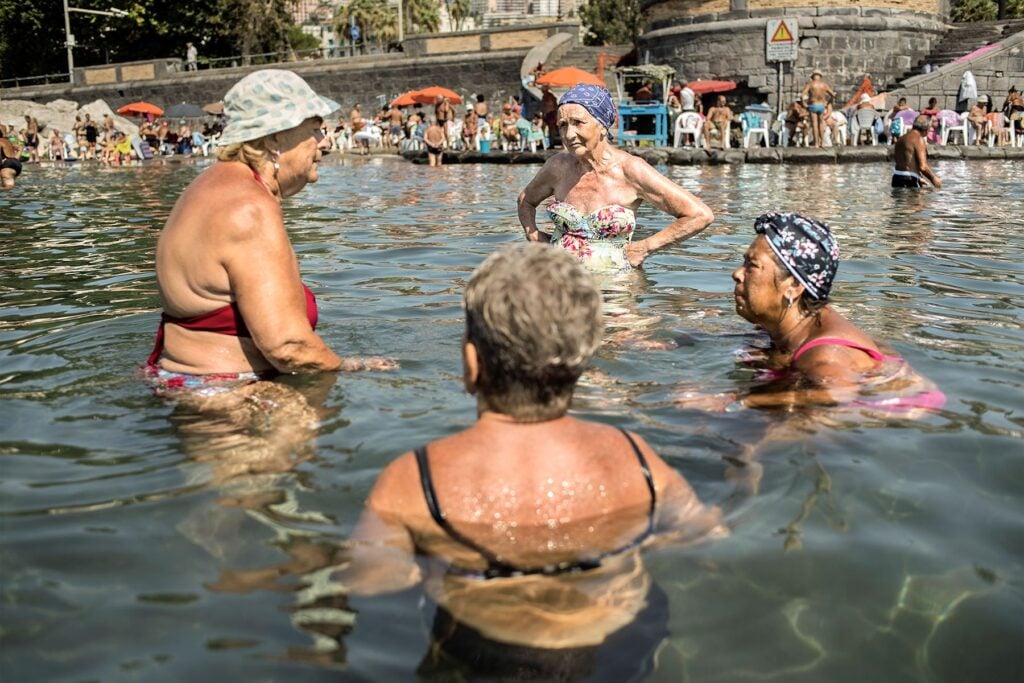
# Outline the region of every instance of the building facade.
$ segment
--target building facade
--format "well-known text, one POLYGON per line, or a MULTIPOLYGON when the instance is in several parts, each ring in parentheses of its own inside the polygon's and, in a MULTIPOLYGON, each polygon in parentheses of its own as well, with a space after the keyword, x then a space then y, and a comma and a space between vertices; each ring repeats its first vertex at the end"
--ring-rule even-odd
POLYGON ((890 89, 914 73, 918 65, 947 31, 948 0, 732 0, 646 0, 643 5, 646 29, 640 40, 640 52, 651 62, 673 65, 683 80, 708 79, 735 79, 750 97, 774 104, 793 100, 816 69, 820 71, 843 100, 869 75, 877 90, 890 89), (784 62, 769 61, 767 27, 769 20, 784 19, 797 35, 795 61, 784 62))

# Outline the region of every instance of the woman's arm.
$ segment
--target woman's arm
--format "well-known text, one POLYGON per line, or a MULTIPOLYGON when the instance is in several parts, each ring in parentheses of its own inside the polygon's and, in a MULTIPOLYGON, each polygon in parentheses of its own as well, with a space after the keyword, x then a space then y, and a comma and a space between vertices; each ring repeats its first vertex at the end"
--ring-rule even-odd
POLYGON ((287 373, 338 370, 342 364, 341 360, 312 329, 307 318, 305 300, 295 255, 284 228, 279 206, 267 199, 239 206, 227 215, 222 261, 228 275, 232 293, 258 350, 278 371, 287 373))
POLYGON ((536 223, 536 210, 540 203, 554 194, 555 184, 560 174, 561 162, 560 155, 556 155, 547 161, 539 172, 519 195, 517 204, 519 220, 524 230, 527 240, 537 242, 550 242, 550 234, 540 231, 536 223))
POLYGON ((367 595, 399 591, 418 583, 422 577, 415 559, 415 546, 405 522, 413 513, 430 516, 422 495, 413 453, 408 453, 394 461, 381 473, 369 495, 364 510, 351 535, 348 551, 349 562, 337 576, 350 594, 367 595))
POLYGON ((632 266, 639 267, 648 255, 670 244, 687 239, 704 230, 714 219, 714 213, 701 200, 660 173, 644 160, 633 156, 626 164, 625 171, 628 179, 633 183, 640 198, 649 202, 662 211, 674 217, 675 221, 662 230, 644 239, 629 245, 626 252, 627 258, 632 266))

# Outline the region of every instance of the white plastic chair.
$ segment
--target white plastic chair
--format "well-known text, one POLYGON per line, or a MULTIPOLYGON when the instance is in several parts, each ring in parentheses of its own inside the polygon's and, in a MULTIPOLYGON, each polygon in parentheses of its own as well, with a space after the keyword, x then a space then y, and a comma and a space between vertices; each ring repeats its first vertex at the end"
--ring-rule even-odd
MULTIPOLYGON (((1002 140, 1008 138, 1007 122, 1008 120, 1002 112, 993 112, 988 115, 988 125, 987 146, 993 147, 1002 140)), ((1007 142, 1011 147, 1014 144, 1012 138, 1007 142)), ((1012 131, 1012 127, 1008 130, 1012 131)))
POLYGON ((871 144, 878 145, 878 135, 875 126, 875 122, 878 118, 878 113, 872 109, 860 109, 855 112, 853 127, 853 136, 852 140, 854 146, 859 145, 861 133, 866 130, 870 132, 871 144))
POLYGON ((743 137, 743 148, 749 148, 751 137, 756 134, 760 134, 766 148, 770 148, 769 129, 769 124, 770 114, 757 114, 750 112, 745 112, 740 115, 741 126, 743 137))
POLYGON ((836 124, 836 140, 832 139, 832 129, 829 125, 824 126, 824 131, 825 143, 831 146, 846 146, 847 142, 847 132, 849 124, 846 115, 839 111, 833 111, 832 118, 836 124))
POLYGON ((674 131, 674 147, 679 147, 683 135, 692 135, 694 140, 694 146, 699 149, 702 145, 703 121, 700 115, 694 112, 683 112, 676 120, 674 131))
POLYGON ((951 134, 956 133, 960 134, 964 145, 969 145, 969 132, 970 124, 966 116, 962 116, 956 112, 951 110, 941 110, 938 115, 940 123, 941 135, 941 145, 947 145, 951 134))

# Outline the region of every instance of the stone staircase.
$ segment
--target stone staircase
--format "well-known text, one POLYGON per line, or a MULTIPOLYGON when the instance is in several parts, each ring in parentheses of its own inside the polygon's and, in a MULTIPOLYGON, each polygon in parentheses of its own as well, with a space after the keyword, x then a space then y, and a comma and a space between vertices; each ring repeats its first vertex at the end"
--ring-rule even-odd
MULTIPOLYGON (((626 55, 632 50, 632 46, 627 45, 609 46, 590 46, 576 45, 558 59, 555 63, 545 64, 545 70, 549 71, 566 66, 574 66, 582 70, 596 73, 600 54, 612 55, 619 57, 626 55)), ((606 62, 606 66, 612 65, 606 62)))
POLYGON ((898 79, 901 82, 912 76, 924 73, 925 64, 930 64, 935 68, 941 67, 982 47, 1002 40, 1016 33, 1024 30, 1024 19, 953 24, 951 29, 939 42, 934 45, 930 54, 920 61, 908 72, 898 79))

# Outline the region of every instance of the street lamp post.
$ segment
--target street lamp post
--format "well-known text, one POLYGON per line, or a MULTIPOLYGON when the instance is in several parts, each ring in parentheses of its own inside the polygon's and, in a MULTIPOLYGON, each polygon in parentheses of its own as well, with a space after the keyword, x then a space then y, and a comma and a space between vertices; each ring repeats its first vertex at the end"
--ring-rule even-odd
POLYGON ((75 43, 74 37, 71 33, 70 26, 70 12, 76 12, 103 16, 116 17, 123 17, 128 16, 128 12, 120 9, 112 8, 108 11, 93 10, 70 7, 68 5, 68 0, 63 0, 63 5, 67 52, 69 83, 74 86, 74 73, 73 50, 75 43))

